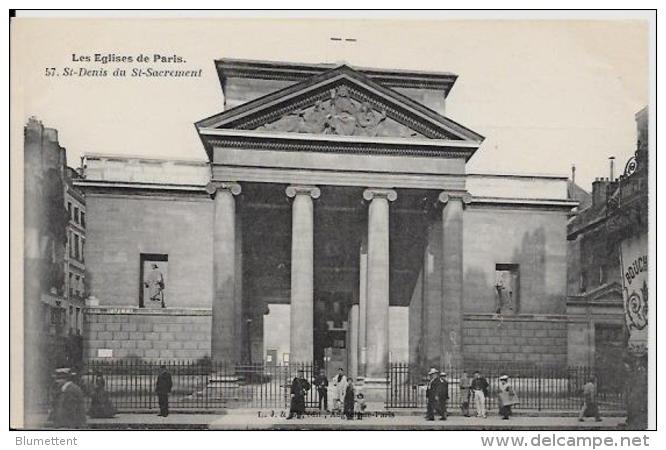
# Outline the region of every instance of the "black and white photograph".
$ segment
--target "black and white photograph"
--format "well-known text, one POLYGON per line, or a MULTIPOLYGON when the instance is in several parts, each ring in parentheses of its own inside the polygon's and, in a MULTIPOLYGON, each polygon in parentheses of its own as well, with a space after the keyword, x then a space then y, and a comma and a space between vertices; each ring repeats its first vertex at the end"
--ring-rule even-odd
POLYGON ((656 271, 655 10, 571 13, 552 11, 535 14, 433 11, 412 17, 408 12, 367 11, 347 17, 340 11, 231 16, 219 11, 149 13, 48 15, 18 10, 10 21, 11 67, 11 352, 10 427, 15 430, 92 431, 228 430, 533 431, 639 431, 656 429, 656 271))

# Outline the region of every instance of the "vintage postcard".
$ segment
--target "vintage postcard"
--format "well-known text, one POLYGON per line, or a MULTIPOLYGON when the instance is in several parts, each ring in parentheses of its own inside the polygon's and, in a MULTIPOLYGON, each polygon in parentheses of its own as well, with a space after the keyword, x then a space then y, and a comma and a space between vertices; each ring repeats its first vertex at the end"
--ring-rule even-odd
POLYGON ((654 426, 655 385, 654 210, 653 78, 655 15, 647 11, 608 15, 600 11, 569 18, 545 12, 533 19, 490 14, 419 17, 367 13, 357 18, 323 14, 244 18, 201 12, 195 17, 44 17, 32 11, 11 19, 12 226, 18 234, 12 257, 12 427, 19 429, 114 430, 643 430, 654 426))

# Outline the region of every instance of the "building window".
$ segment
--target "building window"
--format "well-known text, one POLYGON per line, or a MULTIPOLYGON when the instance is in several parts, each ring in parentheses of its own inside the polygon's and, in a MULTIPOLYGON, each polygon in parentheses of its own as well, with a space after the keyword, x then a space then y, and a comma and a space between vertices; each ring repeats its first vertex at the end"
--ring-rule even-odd
POLYGON ((495 313, 504 315, 509 314, 517 314, 519 310, 519 264, 512 264, 502 263, 495 266, 495 292, 496 302, 495 313))
POLYGON ((74 284, 73 281, 73 274, 71 273, 69 273, 68 280, 68 288, 69 296, 72 297, 73 295, 74 284))
POLYGON ((585 293, 587 288, 587 272, 584 270, 581 271, 580 280, 580 293, 585 293))
POLYGON ((76 322, 76 333, 77 335, 81 334, 81 327, 82 329, 81 322, 81 308, 77 307, 76 310, 75 316, 76 322))
POLYGON ((74 257, 77 259, 79 259, 80 255, 79 254, 79 236, 75 234, 74 235, 74 257))
POLYGON ((74 219, 75 223, 79 224, 79 209, 78 207, 74 207, 74 219))
POLYGON ((76 275, 75 278, 75 293, 77 297, 80 296, 80 276, 76 275))
POLYGON ((144 308, 166 308, 167 292, 168 254, 140 254, 140 280, 141 282, 139 296, 139 307, 144 308))
POLYGON ((86 225, 85 220, 85 213, 86 212, 82 211, 80 213, 80 224, 82 228, 85 228, 86 225))
POLYGON ((68 216, 70 220, 73 220, 72 209, 72 204, 71 202, 67 202, 67 206, 68 216))
POLYGON ((82 236, 81 241, 81 261, 84 262, 85 260, 85 240, 82 236))

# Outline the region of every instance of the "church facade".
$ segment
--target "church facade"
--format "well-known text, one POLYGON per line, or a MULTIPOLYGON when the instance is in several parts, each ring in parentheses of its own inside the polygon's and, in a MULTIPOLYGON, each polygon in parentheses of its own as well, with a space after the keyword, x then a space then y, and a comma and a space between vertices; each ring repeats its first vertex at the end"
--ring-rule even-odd
POLYGON ((445 116, 446 99, 456 80, 455 74, 222 59, 216 64, 225 100, 224 111, 195 123, 208 162, 155 160, 90 154, 84 158, 83 178, 75 183, 85 192, 87 209, 86 261, 90 294, 84 327, 85 358, 212 359, 216 361, 282 363, 310 362, 346 371, 369 382, 384 379, 388 362, 398 361, 425 367, 467 367, 500 362, 552 366, 576 364, 568 355, 568 327, 577 319, 567 314, 567 219, 576 202, 568 198, 567 177, 468 173, 466 166, 485 138, 445 116))

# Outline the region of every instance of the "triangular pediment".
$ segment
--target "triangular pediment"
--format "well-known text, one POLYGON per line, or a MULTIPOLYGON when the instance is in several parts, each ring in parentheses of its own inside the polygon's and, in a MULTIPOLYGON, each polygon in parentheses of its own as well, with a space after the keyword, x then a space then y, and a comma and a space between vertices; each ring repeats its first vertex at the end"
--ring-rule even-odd
POLYGON ((198 129, 216 129, 245 130, 269 133, 287 133, 341 136, 359 136, 367 138, 396 138, 453 140, 481 143, 483 137, 392 89, 384 87, 357 71, 346 66, 341 66, 196 123, 198 129))

